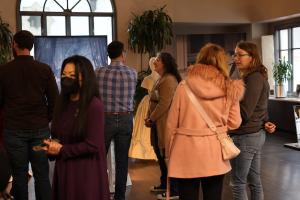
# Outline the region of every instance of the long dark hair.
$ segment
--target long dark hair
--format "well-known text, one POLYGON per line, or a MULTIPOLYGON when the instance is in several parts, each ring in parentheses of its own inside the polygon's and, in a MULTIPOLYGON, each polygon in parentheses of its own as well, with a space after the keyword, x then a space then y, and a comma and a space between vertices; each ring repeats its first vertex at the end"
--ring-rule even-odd
POLYGON ((266 80, 267 79, 268 79, 267 69, 262 63, 258 50, 257 45, 251 42, 247 42, 243 41, 245 42, 239 42, 237 45, 237 47, 247 52, 252 58, 249 69, 243 70, 243 76, 246 76, 252 73, 253 72, 260 72, 266 80))
MULTIPOLYGON (((73 63, 75 66, 75 74, 76 80, 79 80, 79 72, 82 76, 82 83, 79 91, 80 95, 78 103, 78 107, 75 114, 75 120, 73 126, 74 140, 82 140, 85 136, 85 131, 82 131, 85 129, 87 109, 93 97, 99 97, 99 91, 97 82, 92 63, 85 57, 77 55, 75 55, 65 59, 62 64, 61 71, 62 76, 65 66, 69 63, 73 63)), ((60 93, 56 102, 52 124, 52 131, 60 119, 61 115, 65 110, 70 102, 70 96, 65 96, 60 93)), ((58 134, 56 137, 60 137, 58 134)))
POLYGON ((182 79, 180 75, 178 70, 178 66, 175 60, 172 56, 172 55, 166 52, 161 52, 159 53, 158 53, 157 57, 160 59, 164 66, 164 73, 168 73, 174 75, 179 83, 182 79))

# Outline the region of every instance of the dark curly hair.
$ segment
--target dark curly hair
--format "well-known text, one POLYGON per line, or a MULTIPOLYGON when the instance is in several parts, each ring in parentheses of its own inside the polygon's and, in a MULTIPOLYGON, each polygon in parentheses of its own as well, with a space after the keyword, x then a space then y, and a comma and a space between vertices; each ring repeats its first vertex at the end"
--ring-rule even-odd
POLYGON ((161 61, 163 63, 165 71, 165 73, 167 73, 171 74, 175 76, 178 82, 179 83, 182 79, 180 75, 178 70, 178 66, 175 60, 171 54, 166 52, 159 52, 157 56, 161 61))

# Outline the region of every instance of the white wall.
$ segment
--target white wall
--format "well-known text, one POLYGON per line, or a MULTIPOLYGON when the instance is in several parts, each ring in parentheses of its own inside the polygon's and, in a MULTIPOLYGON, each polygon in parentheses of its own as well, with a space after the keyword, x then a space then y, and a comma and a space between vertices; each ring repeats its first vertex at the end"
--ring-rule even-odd
POLYGON ((0 0, 0 15, 5 22, 9 23, 10 26, 12 31, 15 31, 16 29, 16 0, 0 0))
POLYGON ((262 55, 262 60, 263 64, 267 67, 268 71, 268 79, 270 87, 270 89, 274 89, 275 88, 274 83, 274 81, 272 73, 273 65, 275 61, 274 54, 274 42, 273 35, 267 35, 261 37, 262 55))

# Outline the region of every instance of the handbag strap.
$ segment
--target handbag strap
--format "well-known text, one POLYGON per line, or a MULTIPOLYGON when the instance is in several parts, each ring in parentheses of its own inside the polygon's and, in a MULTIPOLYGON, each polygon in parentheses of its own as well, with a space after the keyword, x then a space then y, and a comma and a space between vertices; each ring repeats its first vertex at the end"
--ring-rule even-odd
POLYGON ((210 129, 214 132, 218 133, 217 129, 215 125, 205 111, 202 106, 196 98, 194 94, 190 89, 188 85, 185 81, 182 81, 186 92, 191 101, 196 108, 198 112, 199 112, 203 119, 207 124, 210 129))

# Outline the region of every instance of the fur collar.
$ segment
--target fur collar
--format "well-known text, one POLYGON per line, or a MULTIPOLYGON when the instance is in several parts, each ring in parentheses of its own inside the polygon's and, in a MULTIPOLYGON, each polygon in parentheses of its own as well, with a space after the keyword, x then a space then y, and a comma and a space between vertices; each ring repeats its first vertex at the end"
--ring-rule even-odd
POLYGON ((224 92, 228 99, 230 99, 234 101, 241 100, 243 96, 245 90, 244 83, 242 80, 231 80, 231 79, 224 76, 216 67, 209 65, 200 64, 196 64, 189 67, 187 73, 187 78, 192 77, 190 78, 194 78, 198 76, 207 81, 210 81, 224 92))

